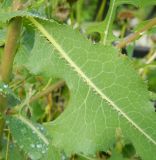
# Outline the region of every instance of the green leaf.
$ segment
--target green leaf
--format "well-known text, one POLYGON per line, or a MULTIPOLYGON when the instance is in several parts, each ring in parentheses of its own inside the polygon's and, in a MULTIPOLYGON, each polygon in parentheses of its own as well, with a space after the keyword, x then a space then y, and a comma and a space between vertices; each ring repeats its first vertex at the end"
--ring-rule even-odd
POLYGON ((18 97, 16 95, 11 89, 8 85, 2 82, 0 82, 0 95, 2 95, 2 96, 7 98, 8 107, 12 107, 18 104, 20 101, 18 97))
POLYGON ((18 50, 16 54, 15 60, 15 64, 20 65, 26 64, 24 63, 28 61, 28 58, 29 56, 34 43, 34 38, 35 32, 32 28, 32 27, 27 24, 27 20, 26 23, 24 20, 24 32, 21 38, 20 45, 18 50))
MULTIPOLYGON (((145 20, 147 21, 143 21, 138 24, 133 30, 135 31, 133 32, 137 32, 141 30, 144 26, 148 24, 151 20, 145 20)), ((153 35, 156 34, 156 26, 154 26, 152 27, 143 33, 144 35, 145 33, 149 35, 153 35)))
POLYGON ((129 160, 125 158, 123 158, 122 154, 115 151, 113 151, 112 156, 111 155, 110 160, 129 160))
POLYGON ((149 102, 147 89, 131 66, 131 62, 124 56, 119 56, 116 49, 110 46, 94 45, 90 43, 77 32, 67 26, 58 24, 53 21, 53 22, 30 19, 35 26, 41 32, 36 34, 35 44, 28 62, 27 61, 27 66, 30 71, 35 74, 41 74, 46 77, 56 76, 56 77, 65 79, 66 82, 69 87, 71 94, 69 105, 65 111, 57 120, 46 125, 53 139, 52 144, 61 149, 66 151, 69 154, 74 153, 95 154, 96 151, 101 150, 107 150, 112 144, 116 128, 121 128, 124 136, 131 141, 134 145, 138 154, 144 158, 154 160, 156 149, 156 132, 155 134, 156 125, 154 109, 149 102), (40 33, 43 36, 39 36, 40 33))
POLYGON ((45 20, 47 19, 38 14, 24 11, 18 11, 10 12, 12 11, 6 12, 2 10, 1 12, 0 10, 0 21, 4 23, 5 23, 11 19, 18 16, 25 17, 36 17, 37 19, 37 17, 41 19, 45 19, 45 20))
POLYGON ((14 159, 18 160, 22 160, 25 155, 19 150, 18 146, 10 142, 9 146, 7 146, 8 144, 7 140, 3 145, 2 156, 3 154, 4 159, 7 159, 8 157, 8 160, 16 160, 14 159))
POLYGON ((3 4, 0 4, 3 9, 8 9, 6 8, 11 7, 12 1, 8 0, 3 0, 3 2, 0 2, 3 4))
POLYGON ((153 101, 156 101, 156 93, 154 92, 149 92, 150 99, 153 101))
POLYGON ((44 129, 41 125, 35 125, 31 122, 25 118, 19 115, 20 116, 16 116, 8 117, 7 120, 7 125, 8 125, 12 135, 15 143, 17 143, 17 144, 21 150, 23 150, 30 158, 34 160, 42 158, 46 152, 47 152, 49 143, 44 129))
POLYGON ((134 145, 138 154, 144 158, 154 160, 154 156, 156 151, 156 133, 154 132, 156 128, 155 114, 154 109, 149 102, 148 92, 144 84, 132 68, 131 63, 125 56, 118 55, 116 49, 110 46, 97 45, 93 45, 76 31, 65 25, 61 25, 55 22, 43 21, 37 21, 31 18, 31 21, 40 32, 39 34, 37 31, 34 47, 27 65, 28 68, 32 73, 42 75, 46 77, 56 76, 65 80, 70 90, 71 94, 69 105, 63 114, 53 122, 45 124, 53 139, 52 144, 70 154, 73 153, 78 153, 93 154, 99 150, 107 150, 113 143, 116 128, 121 128, 124 136, 131 141, 134 145))
POLYGON ((63 159, 64 156, 63 155, 59 149, 56 149, 52 144, 48 146, 50 147, 49 148, 47 152, 41 159, 42 160, 63 160, 61 159, 65 160, 67 159, 63 159))

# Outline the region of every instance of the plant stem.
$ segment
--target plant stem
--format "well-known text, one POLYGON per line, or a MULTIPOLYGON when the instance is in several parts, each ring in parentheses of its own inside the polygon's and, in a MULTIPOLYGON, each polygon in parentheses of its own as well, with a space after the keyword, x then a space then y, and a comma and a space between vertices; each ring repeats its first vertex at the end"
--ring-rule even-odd
POLYGON ((7 142, 6 153, 6 160, 10 159, 9 158, 9 150, 10 138, 10 130, 8 130, 7 142))
POLYGON ((21 17, 15 17, 17 18, 13 18, 10 22, 8 28, 8 32, 7 36, 6 43, 4 50, 4 53, 2 58, 1 71, 2 69, 1 73, 1 77, 2 81, 5 81, 3 82, 8 83, 10 81, 11 75, 13 64, 14 59, 16 51, 18 44, 20 33, 22 21, 21 17))
POLYGON ((76 6, 76 19, 79 24, 81 23, 81 16, 83 15, 81 15, 83 3, 84 3, 84 0, 78 0, 76 6))
POLYGON ((156 52, 147 60, 146 64, 150 64, 153 60, 154 62, 154 60, 156 57, 156 52))
POLYGON ((31 103, 40 98, 47 95, 55 89, 56 89, 64 85, 65 85, 65 81, 61 80, 55 84, 52 84, 52 85, 48 87, 44 90, 41 92, 40 92, 34 96, 30 99, 29 103, 31 103))
MULTIPOLYGON (((41 98, 48 95, 50 93, 56 89, 59 89, 57 88, 61 87, 65 85, 65 81, 62 80, 58 81, 58 82, 47 87, 35 95, 30 98, 30 100, 28 100, 29 105, 31 103, 32 103, 40 98, 41 98)), ((7 111, 6 114, 9 115, 13 115, 18 113, 19 111, 20 109, 21 111, 21 105, 18 106, 12 109, 7 111)), ((22 105, 22 108, 24 105, 26 104, 22 105)))
POLYGON ((151 19, 149 23, 148 23, 142 28, 138 31, 134 33, 127 37, 116 45, 117 48, 122 48, 126 46, 128 44, 136 39, 144 33, 142 32, 144 32, 149 29, 153 27, 155 24, 156 26, 156 18, 152 18, 154 19, 151 19))
POLYGON ((106 4, 106 0, 103 0, 97 15, 96 17, 96 21, 101 21, 102 19, 102 18, 106 4))
POLYGON ((121 30, 121 36, 120 34, 122 40, 124 38, 127 27, 127 23, 126 21, 123 25, 122 29, 121 30))
MULTIPOLYGON (((1 137, 0 142, 0 160, 3 158, 1 157, 2 155, 1 156, 2 144, 2 140, 3 132, 4 124, 4 120, 1 114, 0 117, 0 139, 1 137)), ((1 99, 0 98, 0 100, 1 100, 1 99)))
MULTIPOLYGON (((12 71, 13 63, 16 51, 18 44, 18 40, 19 40, 22 23, 22 18, 18 17, 14 17, 16 18, 11 19, 8 26, 7 36, 5 44, 3 56, 2 57, 1 72, 0 76, 2 82, 3 81, 5 83, 9 83, 10 79, 11 79, 11 75, 12 71)), ((0 96, 0 159, 2 158, 1 155, 2 145, 2 141, 4 125, 4 120, 3 115, 7 106, 7 99, 1 95, 0 96)), ((13 10, 17 10, 22 7, 21 6, 20 0, 14 0, 13 3, 13 10)))

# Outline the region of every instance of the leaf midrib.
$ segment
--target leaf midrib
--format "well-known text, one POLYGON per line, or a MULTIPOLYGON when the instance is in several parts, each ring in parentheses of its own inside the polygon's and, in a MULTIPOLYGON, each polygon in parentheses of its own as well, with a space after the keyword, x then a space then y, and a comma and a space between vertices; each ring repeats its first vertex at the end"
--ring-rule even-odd
POLYGON ((65 59, 72 68, 74 68, 74 71, 77 72, 77 73, 89 87, 93 89, 100 97, 106 101, 111 105, 113 109, 117 111, 117 113, 119 113, 134 127, 142 134, 152 143, 155 145, 156 145, 156 141, 151 137, 139 126, 125 113, 108 97, 91 81, 77 65, 66 53, 63 49, 55 40, 47 31, 40 23, 33 18, 31 17, 28 18, 36 27, 48 40, 59 52, 61 57, 65 59))
POLYGON ((28 127, 32 129, 33 132, 34 130, 34 132, 39 138, 43 140, 43 142, 47 145, 49 145, 48 139, 39 131, 38 132, 38 128, 37 130, 36 127, 31 124, 27 119, 20 115, 19 115, 16 117, 22 121, 22 122, 28 126, 30 126, 28 127))

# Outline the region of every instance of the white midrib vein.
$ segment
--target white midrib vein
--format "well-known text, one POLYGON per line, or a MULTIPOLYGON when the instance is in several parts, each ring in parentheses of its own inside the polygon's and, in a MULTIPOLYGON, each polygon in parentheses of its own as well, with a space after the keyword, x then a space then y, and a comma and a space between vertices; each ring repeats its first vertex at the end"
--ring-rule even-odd
POLYGON ((29 19, 38 29, 48 40, 59 52, 60 56, 65 59, 72 68, 74 68, 74 69, 81 78, 86 82, 88 86, 94 90, 100 97, 106 101, 119 113, 133 126, 141 133, 150 141, 154 144, 156 145, 156 141, 151 137, 141 128, 125 113, 108 97, 93 83, 75 63, 66 53, 63 49, 47 31, 41 24, 34 19, 35 18, 30 17, 29 19))
POLYGON ((39 131, 38 130, 35 126, 32 126, 34 125, 27 120, 27 119, 22 116, 18 115, 17 119, 18 118, 19 119, 30 128, 31 128, 31 129, 39 138, 43 140, 43 141, 47 146, 49 144, 48 139, 39 131))
POLYGON ((112 17, 113 15, 115 5, 115 1, 117 0, 111 0, 113 1, 112 4, 112 5, 110 9, 110 14, 108 18, 108 22, 106 26, 106 30, 104 31, 104 35, 103 44, 106 45, 106 43, 107 39, 110 26, 112 17))

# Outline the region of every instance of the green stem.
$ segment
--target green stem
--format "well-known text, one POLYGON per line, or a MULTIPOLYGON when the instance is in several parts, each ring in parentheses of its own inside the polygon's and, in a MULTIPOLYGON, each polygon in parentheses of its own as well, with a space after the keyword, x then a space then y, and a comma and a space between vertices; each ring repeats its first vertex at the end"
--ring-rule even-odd
POLYGON ((82 7, 84 2, 84 0, 78 0, 76 6, 76 18, 78 23, 80 24, 81 22, 81 18, 82 14, 81 16, 82 7))
POLYGON ((71 7, 71 11, 70 16, 71 24, 73 27, 74 23, 74 12, 73 5, 69 6, 71 7))
MULTIPOLYGON (((7 36, 5 44, 4 51, 1 61, 2 61, 1 66, 1 72, 0 77, 2 82, 3 81, 5 83, 9 83, 11 79, 11 78, 13 63, 16 51, 17 48, 20 35, 21 28, 22 24, 22 18, 18 17, 14 17, 16 18, 11 19, 8 26, 7 36)), ((0 159, 2 159, 2 153, 1 155, 2 147, 2 142, 4 126, 4 120, 3 116, 6 108, 7 106, 7 99, 1 95, 0 96, 0 159)), ((13 3, 13 10, 17 10, 22 7, 21 6, 20 0, 14 0, 13 3)))
POLYGON ((6 153, 6 157, 5 155, 6 158, 4 159, 9 160, 9 150, 10 138, 10 130, 8 130, 7 142, 6 153))
POLYGON ((116 6, 116 0, 112 0, 111 2, 110 0, 110 6, 108 11, 107 16, 105 20, 107 23, 105 28, 103 40, 103 44, 106 45, 110 30, 113 23, 115 14, 116 6))
POLYGON ((61 80, 57 82, 58 83, 53 84, 45 89, 45 90, 42 91, 37 94, 30 99, 29 103, 31 103, 38 99, 47 95, 55 89, 60 87, 66 84, 65 83, 63 80, 61 80))
POLYGON ((6 43, 4 50, 4 53, 2 58, 1 71, 1 77, 2 81, 5 81, 3 82, 8 83, 10 80, 12 71, 13 63, 16 51, 17 48, 20 35, 21 26, 22 22, 22 18, 20 17, 16 17, 12 19, 9 24, 8 28, 8 32, 7 36, 6 43))
MULTIPOLYGON (((0 139, 1 137, 0 142, 0 160, 3 158, 1 157, 2 155, 1 156, 2 144, 2 140, 3 132, 4 124, 4 120, 1 114, 0 117, 0 139)), ((1 99, 0 98, 0 100, 1 100, 1 99)))
POLYGON ((151 19, 149 23, 148 23, 142 28, 138 31, 132 34, 124 39, 115 46, 118 48, 124 48, 125 46, 139 37, 147 30, 151 28, 156 25, 156 18, 152 18, 154 19, 151 19))
POLYGON ((123 25, 121 32, 121 39, 123 39, 126 31, 127 26, 127 22, 126 21, 123 25))
POLYGON ((155 60, 156 56, 156 52, 155 51, 153 55, 152 53, 152 55, 146 62, 146 64, 149 64, 155 60))
POLYGON ((61 80, 57 82, 56 83, 49 86, 48 86, 41 91, 37 93, 37 94, 33 96, 27 101, 16 107, 8 111, 6 114, 11 115, 13 115, 19 113, 20 109, 21 111, 24 105, 25 106, 27 104, 28 104, 32 103, 40 98, 41 98, 48 95, 49 94, 53 91, 65 85, 65 81, 61 80))
POLYGON ((97 15, 96 17, 96 21, 101 21, 102 19, 102 18, 104 11, 106 3, 106 0, 103 0, 97 15))

